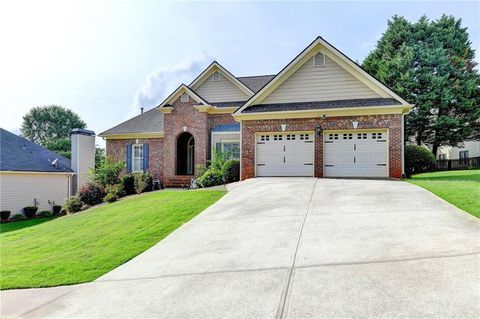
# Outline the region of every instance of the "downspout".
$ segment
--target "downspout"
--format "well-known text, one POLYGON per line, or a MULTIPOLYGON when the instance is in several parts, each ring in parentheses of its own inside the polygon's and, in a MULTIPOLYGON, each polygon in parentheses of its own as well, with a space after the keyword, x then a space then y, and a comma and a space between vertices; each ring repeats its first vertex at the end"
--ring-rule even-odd
POLYGON ((401 125, 402 135, 401 154, 401 166, 402 172, 401 177, 404 178, 406 177, 405 172, 405 157, 404 153, 405 143, 405 130, 404 128, 405 114, 402 114, 402 121, 401 125))

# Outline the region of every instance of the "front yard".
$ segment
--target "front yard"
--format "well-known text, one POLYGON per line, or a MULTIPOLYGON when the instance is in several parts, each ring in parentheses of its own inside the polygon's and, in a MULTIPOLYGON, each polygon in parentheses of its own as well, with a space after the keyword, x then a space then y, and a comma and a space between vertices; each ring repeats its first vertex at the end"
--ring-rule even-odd
POLYGON ((27 221, 2 225, 0 259, 0 289, 43 287, 73 284, 91 281, 131 259, 155 244, 226 194, 223 190, 199 190, 197 191, 164 191, 144 194, 95 208, 73 215, 69 215, 36 225, 19 229, 27 221))
POLYGON ((428 190, 452 204, 479 218, 480 218, 480 170, 462 170, 460 171, 452 171, 425 173, 412 176, 411 178, 406 181, 424 188, 428 190))

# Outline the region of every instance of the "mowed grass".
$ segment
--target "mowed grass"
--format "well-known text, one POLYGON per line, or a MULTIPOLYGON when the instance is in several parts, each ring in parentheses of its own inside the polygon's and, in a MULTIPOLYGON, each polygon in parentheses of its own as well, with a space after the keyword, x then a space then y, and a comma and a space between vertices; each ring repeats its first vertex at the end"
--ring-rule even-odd
POLYGON ((164 191, 139 195, 72 215, 62 217, 33 226, 0 234, 0 289, 44 287, 73 284, 91 281, 131 259, 155 244, 226 194, 223 190, 199 190, 197 191, 164 191))
POLYGON ((29 220, 25 220, 16 222, 12 222, 0 224, 0 233, 4 233, 30 227, 33 226, 46 222, 50 221, 56 217, 49 217, 47 218, 38 218, 29 220))
POLYGON ((471 214, 476 217, 480 218, 480 170, 461 170, 457 171, 452 171, 425 173, 412 176, 410 179, 407 179, 408 182, 415 184, 428 190, 450 203, 471 214))

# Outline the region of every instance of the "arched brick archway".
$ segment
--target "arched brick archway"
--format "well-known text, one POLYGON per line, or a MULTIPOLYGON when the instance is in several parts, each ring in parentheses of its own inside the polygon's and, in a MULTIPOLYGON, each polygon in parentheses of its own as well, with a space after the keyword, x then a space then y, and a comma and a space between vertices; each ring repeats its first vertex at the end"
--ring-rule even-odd
POLYGON ((185 132, 180 134, 177 138, 176 149, 176 175, 194 175, 195 151, 195 140, 192 134, 188 132, 185 132))

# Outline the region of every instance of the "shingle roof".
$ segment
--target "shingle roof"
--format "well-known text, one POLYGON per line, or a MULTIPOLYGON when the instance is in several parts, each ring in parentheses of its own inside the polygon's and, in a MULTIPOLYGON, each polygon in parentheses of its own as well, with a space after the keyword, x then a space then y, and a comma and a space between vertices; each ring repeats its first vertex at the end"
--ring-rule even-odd
POLYGON ((276 76, 274 75, 262 75, 258 76, 253 76, 237 77, 238 81, 239 80, 254 92, 256 93, 272 79, 276 76))
POLYGON ((247 101, 230 101, 228 102, 214 102, 210 103, 210 104, 220 108, 225 107, 239 107, 245 103, 247 101))
POLYGON ((164 128, 164 114, 160 112, 156 107, 150 110, 119 124, 118 125, 99 134, 99 136, 105 136, 115 134, 142 133, 156 133, 163 132, 164 128))
POLYGON ((340 108, 358 107, 375 106, 380 106, 399 105, 402 103, 392 98, 370 98, 368 99, 333 100, 329 101, 305 102, 286 103, 262 104, 254 105, 250 106, 243 111, 245 113, 267 112, 282 111, 309 110, 321 109, 340 108))
POLYGON ((0 128, 0 171, 22 171, 45 172, 74 172, 70 167, 70 160, 26 139, 0 128), (52 162, 57 159, 56 165, 52 165, 52 162))

